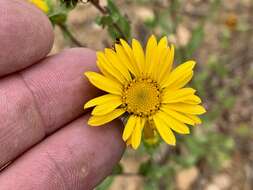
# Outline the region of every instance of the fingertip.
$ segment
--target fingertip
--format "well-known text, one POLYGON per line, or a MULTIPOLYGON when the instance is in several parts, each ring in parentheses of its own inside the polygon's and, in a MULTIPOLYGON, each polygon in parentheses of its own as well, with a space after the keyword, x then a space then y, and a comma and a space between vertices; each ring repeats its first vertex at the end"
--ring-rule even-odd
POLYGON ((54 39, 53 29, 51 24, 46 15, 44 14, 38 9, 29 3, 25 1, 15 0, 1 0, 0 3, 0 46, 0 76, 1 76, 23 69, 35 63, 46 56, 50 51, 52 47, 54 39))

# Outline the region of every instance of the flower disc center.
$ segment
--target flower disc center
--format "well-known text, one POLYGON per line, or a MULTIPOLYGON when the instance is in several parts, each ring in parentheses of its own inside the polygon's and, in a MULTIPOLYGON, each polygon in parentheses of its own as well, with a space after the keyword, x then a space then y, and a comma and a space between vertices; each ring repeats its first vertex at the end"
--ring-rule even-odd
POLYGON ((127 85, 125 87, 123 91, 123 102, 127 111, 132 114, 138 115, 141 116, 149 116, 156 112, 159 109, 160 105, 160 91, 156 82, 155 82, 150 79, 138 79, 132 81, 127 85))

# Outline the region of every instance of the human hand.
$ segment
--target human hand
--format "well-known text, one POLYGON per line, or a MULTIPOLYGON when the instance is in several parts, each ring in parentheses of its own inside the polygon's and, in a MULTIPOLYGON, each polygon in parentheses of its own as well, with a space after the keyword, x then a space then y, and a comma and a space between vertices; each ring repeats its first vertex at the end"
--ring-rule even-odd
POLYGON ((0 190, 77 190, 92 189, 105 177, 110 173, 114 165, 119 161, 124 149, 124 144, 121 139, 120 130, 120 123, 113 123, 101 128, 91 128, 87 126, 87 115, 83 110, 83 103, 97 95, 97 91, 84 79, 83 74, 86 70, 95 70, 95 54, 92 50, 79 48, 66 50, 59 54, 45 58, 52 46, 53 40, 53 34, 51 25, 45 15, 31 5, 19 0, 0 0, 0 7, 0 124, 0 190))

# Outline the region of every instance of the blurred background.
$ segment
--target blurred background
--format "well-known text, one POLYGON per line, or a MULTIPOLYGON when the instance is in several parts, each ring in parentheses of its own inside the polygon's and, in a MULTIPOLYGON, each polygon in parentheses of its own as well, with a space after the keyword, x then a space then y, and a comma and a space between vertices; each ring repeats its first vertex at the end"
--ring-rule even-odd
POLYGON ((187 136, 177 136, 178 140, 176 147, 171 147, 161 143, 155 147, 148 147, 144 145, 137 151, 127 150, 119 165, 115 169, 113 175, 105 180, 96 190, 168 190, 172 189, 185 190, 253 190, 253 184, 253 0, 247 0, 117 0, 111 1, 102 0, 89 2, 79 3, 75 8, 57 12, 54 6, 51 17, 55 24, 55 43, 51 54, 56 53, 65 48, 84 46, 97 50, 101 50, 106 47, 111 47, 116 38, 123 35, 128 39, 132 37, 136 38, 144 43, 150 34, 154 34, 159 37, 166 35, 171 43, 176 45, 176 65, 188 59, 193 59, 197 61, 197 65, 191 85, 197 89, 198 94, 202 99, 207 112, 202 118, 204 123, 191 129, 191 134, 187 136), (115 30, 115 23, 120 29, 115 30), (96 6, 98 2, 100 7, 96 6))

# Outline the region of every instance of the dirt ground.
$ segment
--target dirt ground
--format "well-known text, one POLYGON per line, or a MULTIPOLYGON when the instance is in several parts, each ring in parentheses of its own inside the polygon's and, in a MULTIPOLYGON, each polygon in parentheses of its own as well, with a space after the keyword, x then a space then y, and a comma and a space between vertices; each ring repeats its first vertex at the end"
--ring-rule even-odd
MULTIPOLYGON (((190 168, 179 171, 174 178, 177 189, 184 190, 190 189, 203 190, 253 190, 253 82, 253 4, 252 0, 223 0, 220 9, 214 19, 210 19, 205 26, 205 36, 204 41, 201 46, 194 55, 194 59, 200 64, 205 64, 207 56, 214 55, 226 59, 229 64, 230 76, 221 81, 218 79, 213 81, 225 87, 230 85, 237 79, 239 79, 239 85, 231 89, 236 98, 233 108, 223 111, 213 124, 214 128, 222 128, 225 130, 229 130, 228 134, 232 136, 236 144, 231 160, 223 164, 222 168, 216 173, 209 175, 207 170, 203 172, 199 166, 194 166, 190 168), (230 34, 229 45, 227 49, 221 48, 221 35, 228 19, 236 17, 239 26, 239 30, 232 30, 230 34), (240 135, 234 133, 239 127, 248 129, 246 134, 240 135), (251 29, 244 29, 251 26, 251 29)), ((71 30, 78 40, 82 42, 85 46, 97 50, 101 50, 105 47, 111 47, 112 41, 108 36, 107 31, 98 26, 94 21, 99 12, 90 4, 82 4, 70 13, 68 20, 68 24, 71 30)), ((150 3, 136 3, 136 1, 127 1, 119 0, 117 3, 122 11, 127 14, 131 23, 133 30, 133 36, 138 39, 144 41, 150 33, 161 34, 160 28, 156 28, 151 31, 144 27, 142 23, 146 20, 154 17, 156 11, 161 7, 169 6, 169 1, 157 1, 157 7, 150 3)), ((183 16, 183 20, 179 25, 175 34, 168 34, 169 41, 181 47, 190 40, 192 28, 197 24, 205 12, 209 1, 205 0, 190 0, 185 2, 184 8, 180 10, 183 16)), ((142 190, 145 182, 143 178, 139 176, 117 176, 109 190, 142 190)), ((138 167, 145 157, 139 156, 130 151, 121 161, 126 171, 132 173, 137 172, 138 167)), ((51 54, 56 53, 65 48, 75 47, 72 43, 63 36, 61 30, 55 26, 55 43, 51 54)), ((210 106, 216 101, 212 96, 212 91, 215 89, 210 89, 210 95, 206 99, 206 105, 210 106)), ((100 2, 105 5, 105 1, 100 2)))

